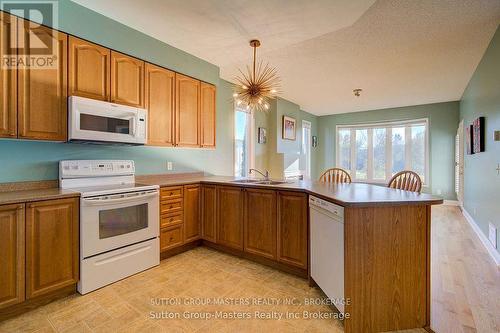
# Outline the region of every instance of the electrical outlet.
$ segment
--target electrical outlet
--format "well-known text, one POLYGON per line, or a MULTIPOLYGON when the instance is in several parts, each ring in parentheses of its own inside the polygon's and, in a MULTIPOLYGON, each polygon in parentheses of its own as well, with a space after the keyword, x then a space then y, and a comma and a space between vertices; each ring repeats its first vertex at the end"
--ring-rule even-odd
POLYGON ((494 248, 497 248, 497 229, 490 221, 489 226, 489 239, 494 248))
POLYGON ((441 189, 437 189, 437 195, 442 195, 442 190, 441 189))
POLYGON ((172 169, 173 171, 173 163, 169 161, 167 163, 167 170, 171 171, 172 169))

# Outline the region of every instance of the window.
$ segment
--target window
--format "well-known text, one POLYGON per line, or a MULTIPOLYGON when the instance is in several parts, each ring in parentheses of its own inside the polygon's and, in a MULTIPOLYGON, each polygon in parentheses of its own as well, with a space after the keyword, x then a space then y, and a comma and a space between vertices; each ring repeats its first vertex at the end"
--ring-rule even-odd
POLYGON ((336 162, 338 167, 345 169, 350 173, 353 180, 360 181, 380 183, 388 182, 393 175, 402 170, 412 170, 418 173, 424 183, 428 181, 428 119, 419 120, 372 124, 337 126, 336 162))
POLYGON ((247 177, 249 169, 253 167, 253 143, 251 139, 253 138, 253 127, 254 127, 252 114, 237 108, 235 111, 234 150, 234 173, 236 177, 247 177))
POLYGON ((311 123, 307 121, 303 120, 302 123, 302 154, 305 159, 303 169, 303 175, 305 179, 311 179, 311 123))

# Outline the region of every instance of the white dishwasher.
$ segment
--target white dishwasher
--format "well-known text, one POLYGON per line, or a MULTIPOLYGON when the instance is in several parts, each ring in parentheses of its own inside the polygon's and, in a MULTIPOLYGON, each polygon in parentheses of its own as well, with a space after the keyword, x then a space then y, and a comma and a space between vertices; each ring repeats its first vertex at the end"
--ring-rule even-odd
POLYGON ((344 208, 334 204, 313 196, 309 196, 310 218, 311 276, 321 289, 336 306, 339 311, 344 313, 344 208))

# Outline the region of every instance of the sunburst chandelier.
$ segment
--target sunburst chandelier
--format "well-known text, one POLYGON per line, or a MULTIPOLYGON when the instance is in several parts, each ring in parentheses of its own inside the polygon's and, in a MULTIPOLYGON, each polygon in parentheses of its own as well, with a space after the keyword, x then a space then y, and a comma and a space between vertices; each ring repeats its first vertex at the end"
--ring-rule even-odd
POLYGON ((256 65, 256 50, 260 45, 260 40, 251 40, 250 45, 253 49, 253 67, 251 68, 247 65, 247 75, 240 70, 239 69, 240 75, 234 79, 238 82, 236 83, 233 96, 237 105, 249 111, 268 111, 270 107, 269 99, 276 97, 279 87, 280 80, 277 74, 277 69, 269 66, 269 64, 263 65, 262 61, 256 65))

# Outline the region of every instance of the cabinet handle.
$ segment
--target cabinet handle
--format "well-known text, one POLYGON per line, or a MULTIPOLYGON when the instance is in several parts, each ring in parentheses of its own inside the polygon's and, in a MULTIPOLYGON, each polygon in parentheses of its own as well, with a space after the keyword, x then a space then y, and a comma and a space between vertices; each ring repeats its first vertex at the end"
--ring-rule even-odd
POLYGON ((169 240, 170 241, 172 241, 174 238, 171 236, 169 240))
POLYGON ((173 192, 170 192, 170 196, 174 195, 173 194, 173 192))

